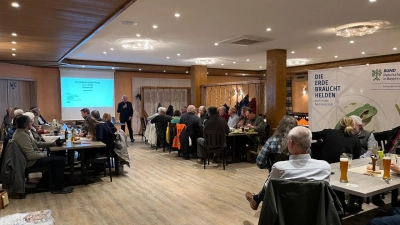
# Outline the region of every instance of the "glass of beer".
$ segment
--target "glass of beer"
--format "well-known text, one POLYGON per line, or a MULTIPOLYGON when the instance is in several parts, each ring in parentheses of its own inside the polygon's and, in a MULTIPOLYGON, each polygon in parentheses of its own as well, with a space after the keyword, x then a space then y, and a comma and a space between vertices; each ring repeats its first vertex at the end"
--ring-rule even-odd
POLYGON ((340 171, 341 173, 340 178, 340 182, 344 183, 348 183, 347 172, 348 174, 349 161, 349 157, 346 155, 341 155, 340 158, 340 171))
POLYGON ((383 180, 390 180, 391 177, 390 172, 390 168, 392 159, 391 158, 391 154, 385 154, 385 155, 382 160, 383 164, 383 168, 384 172, 383 175, 383 180))

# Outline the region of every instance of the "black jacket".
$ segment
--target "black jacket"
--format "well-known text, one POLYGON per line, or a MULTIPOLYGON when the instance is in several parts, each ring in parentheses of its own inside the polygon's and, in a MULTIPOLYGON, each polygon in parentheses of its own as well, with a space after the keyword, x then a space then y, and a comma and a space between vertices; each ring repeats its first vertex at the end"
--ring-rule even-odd
POLYGON ((204 131, 207 130, 220 130, 222 129, 227 136, 229 133, 229 128, 225 119, 218 117, 218 115, 212 115, 205 121, 204 126, 204 131))
MULTIPOLYGON (((385 153, 389 151, 392 148, 393 142, 397 135, 400 130, 400 126, 396 127, 391 130, 380 132, 378 132, 374 133, 374 137, 379 144, 381 140, 382 141, 386 140, 387 142, 384 147, 385 147, 385 153)), ((392 152, 400 154, 400 149, 396 149, 397 150, 392 152)))
POLYGON ((338 198, 327 182, 323 181, 310 181, 304 182, 284 180, 275 179, 271 179, 266 190, 258 224, 261 225, 295 225, 299 224, 326 225, 337 225, 341 224, 340 217, 343 213, 343 208, 338 198))
POLYGON ((128 101, 126 102, 120 102, 118 105, 118 107, 117 112, 120 113, 120 122, 123 123, 129 120, 129 117, 133 117, 133 110, 132 103, 128 101), (125 108, 122 107, 126 104, 127 104, 127 107, 125 108))
POLYGON ((318 132, 312 132, 312 139, 314 140, 323 139, 323 146, 318 159, 327 161, 329 163, 334 163, 339 162, 341 153, 349 153, 353 155, 353 159, 359 159, 361 152, 361 145, 358 137, 345 135, 344 130, 325 129, 318 132))
POLYGON ((168 124, 172 119, 171 116, 160 114, 162 115, 158 115, 149 122, 154 123, 160 122, 162 127, 164 130, 165 131, 166 131, 168 124))

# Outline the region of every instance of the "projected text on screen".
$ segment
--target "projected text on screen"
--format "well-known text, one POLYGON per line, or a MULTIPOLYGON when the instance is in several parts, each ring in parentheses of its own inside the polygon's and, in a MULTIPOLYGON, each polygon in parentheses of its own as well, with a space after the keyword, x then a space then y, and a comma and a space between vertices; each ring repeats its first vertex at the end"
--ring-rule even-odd
POLYGON ((113 91, 114 87, 114 83, 113 79, 102 79, 80 78, 73 78, 61 77, 62 103, 62 107, 113 107, 113 99, 114 93, 113 91))

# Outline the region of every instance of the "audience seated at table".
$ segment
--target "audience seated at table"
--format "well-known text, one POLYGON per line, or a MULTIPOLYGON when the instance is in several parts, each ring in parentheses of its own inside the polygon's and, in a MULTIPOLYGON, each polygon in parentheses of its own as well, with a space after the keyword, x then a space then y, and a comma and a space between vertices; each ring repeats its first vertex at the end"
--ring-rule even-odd
POLYGON ((229 113, 228 115, 227 112, 226 107, 222 106, 220 106, 218 112, 219 110, 219 117, 222 118, 223 118, 228 122, 229 117, 229 113))
MULTIPOLYGON (((307 128, 298 126, 290 130, 287 137, 287 147, 290 154, 289 160, 287 161, 276 162, 273 166, 267 180, 261 189, 265 190, 268 185, 269 180, 274 178, 279 179, 284 179, 296 181, 323 181, 330 182, 331 167, 326 161, 312 159, 308 152, 311 145, 311 137, 312 139, 311 131, 307 128)), ((250 203, 250 205, 253 210, 257 210, 259 202, 263 201, 264 195, 260 196, 253 195, 246 191, 246 198, 250 203), (254 199, 258 197, 257 201, 254 199)))
POLYGON ((181 112, 178 110, 174 110, 172 119, 170 123, 175 123, 175 124, 180 122, 180 120, 181 112))
POLYGON ((86 118, 86 124, 88 128, 89 138, 91 138, 92 141, 100 141, 106 144, 107 142, 108 135, 112 132, 109 126, 105 122, 101 121, 102 122, 97 121, 94 117, 90 116, 89 116, 87 117, 86 118))
POLYGON ((399 225, 400 223, 400 207, 395 207, 388 210, 383 217, 377 218, 372 219, 367 225, 399 225))
POLYGON ((183 106, 181 110, 181 115, 184 114, 188 113, 187 112, 187 108, 189 108, 187 106, 183 106))
POLYGON ((161 123, 161 125, 164 131, 165 132, 167 128, 169 122, 171 122, 172 118, 171 116, 166 115, 166 108, 164 107, 159 107, 158 110, 158 115, 151 120, 150 122, 155 124, 156 123, 161 123))
POLYGON ((248 128, 253 130, 259 133, 256 135, 248 136, 249 140, 249 145, 250 149, 257 152, 259 144, 264 142, 266 138, 265 128, 266 124, 261 116, 257 116, 253 110, 249 108, 247 108, 245 114, 247 118, 246 125, 248 128))
POLYGON ((47 122, 43 117, 41 114, 41 110, 39 108, 35 107, 31 107, 30 111, 35 115, 34 125, 37 126, 43 125, 48 123, 47 122))
POLYGON ((88 132, 88 128, 86 123, 86 119, 90 116, 90 110, 88 108, 84 108, 80 110, 82 118, 84 119, 84 121, 81 127, 81 133, 79 133, 79 136, 82 137, 86 136, 88 132))
POLYGON ((198 110, 199 114, 199 118, 200 118, 202 124, 204 124, 204 122, 207 118, 207 110, 205 106, 200 106, 198 110))
POLYGON ((200 118, 195 115, 195 106, 193 105, 189 105, 187 108, 187 113, 181 114, 180 120, 180 124, 184 124, 186 125, 186 129, 188 133, 190 138, 191 138, 192 142, 193 151, 196 152, 197 145, 195 144, 197 139, 198 134, 198 130, 202 125, 200 118))
POLYGON ((230 128, 234 128, 238 122, 239 121, 239 117, 236 113, 237 111, 235 107, 230 107, 228 113, 229 117, 228 121, 228 125, 230 128))
MULTIPOLYGON (((54 186, 53 194, 60 194, 71 193, 73 190, 73 188, 64 188, 63 181, 64 183, 64 177, 65 161, 64 157, 54 156, 47 156, 47 153, 43 152, 38 148, 48 147, 52 145, 52 143, 38 142, 29 136, 29 131, 33 123, 33 122, 27 115, 21 115, 16 118, 16 125, 17 129, 13 136, 13 140, 18 145, 26 159, 26 168, 33 168, 47 166, 51 167, 52 179, 54 186)), ((45 181, 50 177, 45 173, 43 177, 38 186, 42 188, 50 188, 48 185, 49 180, 45 181)))
MULTIPOLYGON (((225 135, 229 135, 229 128, 225 119, 218 116, 218 109, 214 106, 210 106, 208 109, 209 119, 206 120, 204 124, 203 133, 208 130, 222 130, 225 135)), ((204 150, 205 140, 202 136, 197 139, 197 158, 198 156, 197 162, 201 164, 204 163, 205 158, 204 157, 204 150)), ((214 156, 217 157, 219 156, 214 156)))
MULTIPOLYGON (((39 133, 38 133, 36 128, 32 125, 29 130, 28 132, 30 136, 30 137, 39 142, 41 141, 41 137, 39 133)), ((23 114, 23 115, 27 116, 32 120, 30 121, 34 121, 35 115, 31 112, 26 112, 24 113, 23 114)))
POLYGON ((396 127, 391 130, 384 131, 382 132, 378 132, 374 133, 375 138, 378 142, 382 141, 386 141, 386 144, 384 145, 385 153, 389 152, 390 153, 400 154, 400 126, 396 127))
MULTIPOLYGON (((266 142, 257 157, 256 162, 257 166, 261 169, 267 168, 267 163, 268 157, 270 153, 276 153, 289 155, 288 144, 288 137, 289 131, 293 128, 297 126, 297 120, 293 116, 289 116, 285 115, 281 120, 277 126, 277 128, 274 133, 266 142)), ((251 209, 257 210, 259 203, 263 200, 265 193, 265 188, 262 188, 260 192, 256 195, 246 191, 245 197, 249 200, 251 209)))
POLYGON ((103 116, 103 122, 104 122, 108 125, 111 130, 112 133, 115 133, 117 130, 114 124, 113 124, 111 120, 112 120, 112 116, 108 113, 104 113, 103 116))
POLYGON ((245 126, 247 124, 247 120, 246 113, 247 109, 250 109, 247 107, 243 107, 241 110, 241 116, 240 116, 238 121, 235 127, 236 128, 238 129, 245 126))
POLYGON ((100 112, 97 110, 92 110, 90 114, 90 115, 96 119, 96 120, 100 122, 100 121, 104 121, 103 120, 100 115, 100 112))
POLYGON ((312 135, 313 140, 323 139, 323 146, 320 153, 319 159, 327 161, 329 163, 334 163, 339 162, 341 153, 348 153, 352 154, 354 160, 360 158, 361 149, 361 145, 359 139, 353 135, 354 127, 354 121, 352 118, 345 116, 340 120, 339 125, 339 130, 327 129, 317 132, 313 132, 312 135))
POLYGON ((371 152, 367 150, 369 150, 378 145, 377 141, 376 141, 373 133, 364 129, 362 120, 360 117, 353 115, 349 116, 354 120, 355 126, 353 133, 356 137, 357 136, 360 141, 361 147, 361 154, 360 158, 370 157, 371 156, 371 152))

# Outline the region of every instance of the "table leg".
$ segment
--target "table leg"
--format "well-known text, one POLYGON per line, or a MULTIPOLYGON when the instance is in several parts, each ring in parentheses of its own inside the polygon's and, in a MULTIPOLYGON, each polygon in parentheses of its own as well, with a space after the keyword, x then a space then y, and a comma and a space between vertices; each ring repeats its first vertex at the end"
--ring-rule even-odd
POLYGON ((397 188, 393 190, 392 189, 391 196, 391 206, 393 207, 397 207, 398 205, 398 198, 397 200, 398 196, 398 188, 397 188))
POLYGON ((74 175, 74 156, 75 150, 68 150, 68 158, 70 170, 70 179, 71 183, 73 183, 74 175))
POLYGON ((85 173, 84 174, 85 166, 85 162, 84 164, 85 160, 84 156, 85 154, 85 149, 81 149, 80 159, 81 161, 81 182, 84 183, 84 179, 85 173))
POLYGON ((343 209, 343 213, 342 218, 346 217, 345 216, 346 211, 345 210, 346 206, 345 199, 345 193, 340 191, 334 190, 341 204, 343 209))

